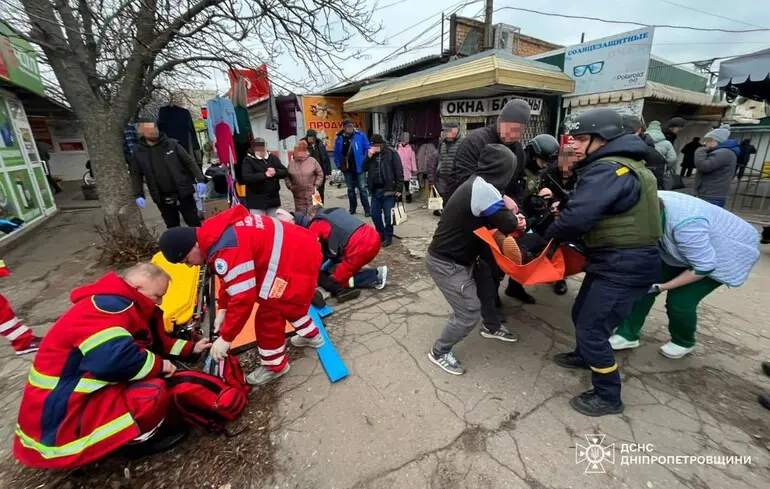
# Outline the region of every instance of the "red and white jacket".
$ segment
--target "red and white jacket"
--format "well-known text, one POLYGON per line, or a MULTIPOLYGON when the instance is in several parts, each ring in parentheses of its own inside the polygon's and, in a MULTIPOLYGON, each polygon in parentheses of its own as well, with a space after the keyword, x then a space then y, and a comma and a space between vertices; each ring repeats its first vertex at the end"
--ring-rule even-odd
POLYGON ((221 337, 227 341, 233 341, 241 331, 249 318, 255 303, 268 304, 272 307, 288 311, 303 307, 305 315, 315 292, 319 272, 323 259, 320 245, 315 234, 296 225, 282 222, 269 216, 253 215, 243 206, 236 206, 205 221, 198 231, 198 244, 215 272, 223 282, 218 299, 218 308, 227 310, 225 321, 220 331, 221 337))

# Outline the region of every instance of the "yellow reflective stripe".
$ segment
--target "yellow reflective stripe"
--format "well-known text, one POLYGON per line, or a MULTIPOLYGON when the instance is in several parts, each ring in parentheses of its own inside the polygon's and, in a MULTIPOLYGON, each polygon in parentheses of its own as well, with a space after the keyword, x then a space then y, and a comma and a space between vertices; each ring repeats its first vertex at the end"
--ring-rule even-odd
MULTIPOLYGON (((61 378, 40 373, 32 366, 28 380, 31 385, 40 389, 51 390, 55 389, 61 378)), ((80 380, 75 388, 75 392, 82 393, 91 393, 111 384, 110 382, 94 379, 84 379, 86 378, 80 380)))
POLYGON ((173 355, 177 356, 181 354, 187 342, 188 341, 182 340, 176 340, 170 351, 170 354, 173 355))
POLYGON ((27 448, 35 451, 40 454, 43 458, 48 459, 77 455, 86 449, 110 437, 115 435, 128 428, 134 426, 134 421, 130 414, 126 413, 112 421, 105 424, 96 429, 87 436, 61 446, 49 446, 38 442, 23 432, 18 424, 15 431, 22 445, 27 448))
POLYGON ((613 365, 613 366, 605 368, 601 368, 590 366, 591 370, 598 373, 603 374, 608 374, 618 369, 617 363, 613 365))
POLYGON ((153 367, 155 362, 155 356, 152 352, 146 351, 146 359, 144 364, 138 373, 132 378, 129 380, 137 380, 145 378, 149 374, 153 367))
POLYGON ((128 331, 121 327, 112 327, 101 331, 91 336, 82 342, 79 346, 79 348, 84 355, 104 343, 113 339, 125 336, 132 337, 132 336, 128 331))

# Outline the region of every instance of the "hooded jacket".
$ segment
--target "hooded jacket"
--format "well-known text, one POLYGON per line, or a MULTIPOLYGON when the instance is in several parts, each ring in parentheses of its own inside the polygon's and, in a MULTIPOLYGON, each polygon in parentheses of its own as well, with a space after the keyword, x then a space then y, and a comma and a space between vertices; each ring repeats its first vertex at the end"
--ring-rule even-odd
POLYGON ((507 146, 513 153, 518 163, 517 170, 512 176, 511 181, 503 187, 503 192, 517 200, 522 198, 521 193, 518 189, 518 182, 523 170, 523 164, 525 158, 523 145, 518 141, 509 145, 505 145, 498 135, 496 125, 492 125, 470 131, 458 146, 454 162, 454 167, 445 189, 445 200, 449 199, 454 191, 476 171, 480 157, 486 145, 491 144, 501 144, 507 146))
POLYGON ((403 175, 403 181, 406 182, 410 181, 413 173, 416 175, 418 170, 417 168, 416 157, 413 147, 409 144, 398 143, 396 150, 402 163, 403 175))
POLYGON ((481 153, 475 173, 459 187, 445 205, 443 213, 429 248, 429 252, 438 258, 469 267, 476 260, 485 244, 472 232, 481 227, 495 228, 507 235, 515 232, 518 225, 518 218, 506 208, 503 199, 503 191, 518 170, 518 165, 516 158, 508 148, 501 144, 488 144, 481 153))
MULTIPOLYGON (((647 146, 637 135, 624 135, 613 140, 600 149, 577 162, 574 170, 578 176, 574 192, 557 219, 546 230, 544 237, 564 242, 577 241, 586 233, 594 228, 601 216, 622 214, 638 203, 641 189, 640 181, 630 172, 617 171, 624 167, 611 161, 614 156, 626 157, 641 161, 647 155, 647 146), (610 161, 597 161, 604 158, 610 161)), ((594 248, 588 249, 586 271, 622 284, 641 287, 648 286, 659 279, 660 259, 656 245, 639 248, 594 248)))
POLYGON ((245 204, 248 209, 255 209, 266 210, 270 208, 280 207, 281 203, 280 196, 280 179, 287 178, 289 174, 287 168, 283 165, 278 157, 272 154, 268 154, 266 159, 259 158, 249 152, 242 162, 242 178, 246 188, 246 195, 245 204), (267 177, 266 172, 269 168, 275 169, 275 176, 267 177))
POLYGON ((673 146, 672 142, 668 140, 662 131, 660 122, 656 121, 651 122, 646 131, 646 135, 649 135, 653 142, 655 148, 665 159, 667 164, 673 168, 676 164, 678 160, 678 156, 673 146))
POLYGON ((201 170, 187 151, 174 139, 169 138, 161 132, 155 145, 150 145, 144 136, 140 138, 138 143, 134 148, 133 157, 129 166, 132 182, 133 194, 137 197, 144 197, 143 181, 146 183, 153 201, 158 203, 163 201, 163 196, 176 195, 180 198, 194 196, 194 185, 196 181, 205 184, 206 180, 201 170))
POLYGON ((734 175, 738 157, 740 153, 740 146, 735 139, 730 139, 712 149, 701 147, 695 151, 694 162, 696 170, 695 183, 695 191, 697 196, 705 200, 725 200, 729 192, 730 184, 734 175))
POLYGON ((317 280, 322 261, 321 248, 316 236, 308 230, 267 216, 253 215, 243 206, 235 206, 208 219, 197 230, 198 245, 217 275, 223 280, 218 297, 218 307, 227 311, 224 323, 220 331, 222 338, 231 342, 237 337, 248 320, 255 302, 270 308, 290 321, 296 321, 308 312, 317 284, 317 280))
POLYGON ((152 322, 162 327, 162 314, 153 301, 140 293, 113 272, 93 283, 76 289, 71 294, 72 306, 51 328, 45 337, 35 358, 22 398, 14 444, 14 455, 23 464, 37 468, 71 469, 99 459, 140 435, 122 393, 132 382, 160 377, 162 373, 162 357, 171 354, 188 357, 193 351, 192 343, 164 336, 159 344, 153 340, 152 322), (149 350, 152 345, 157 345, 156 354, 149 350))

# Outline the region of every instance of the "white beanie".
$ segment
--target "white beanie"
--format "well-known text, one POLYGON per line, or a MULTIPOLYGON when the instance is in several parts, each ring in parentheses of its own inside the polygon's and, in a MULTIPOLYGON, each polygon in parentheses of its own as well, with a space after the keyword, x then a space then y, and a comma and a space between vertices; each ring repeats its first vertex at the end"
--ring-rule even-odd
POLYGON ((703 139, 711 139, 715 141, 720 144, 725 142, 730 138, 730 133, 729 126, 724 126, 713 130, 706 134, 703 139))

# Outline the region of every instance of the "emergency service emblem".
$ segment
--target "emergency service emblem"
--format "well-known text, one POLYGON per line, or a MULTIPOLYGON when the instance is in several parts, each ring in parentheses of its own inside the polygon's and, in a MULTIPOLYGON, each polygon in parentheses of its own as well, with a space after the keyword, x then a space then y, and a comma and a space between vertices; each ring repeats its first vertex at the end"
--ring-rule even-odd
POLYGON ((219 258, 215 260, 214 266, 215 272, 219 275, 223 275, 227 272, 228 268, 228 266, 225 260, 221 258, 219 258))

